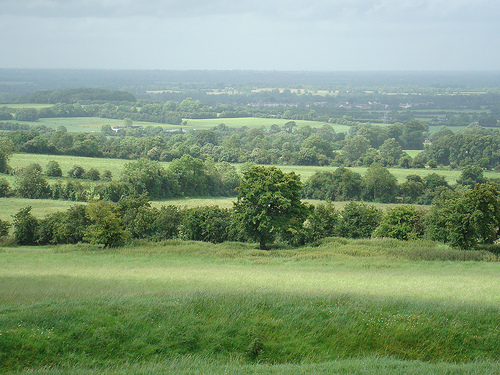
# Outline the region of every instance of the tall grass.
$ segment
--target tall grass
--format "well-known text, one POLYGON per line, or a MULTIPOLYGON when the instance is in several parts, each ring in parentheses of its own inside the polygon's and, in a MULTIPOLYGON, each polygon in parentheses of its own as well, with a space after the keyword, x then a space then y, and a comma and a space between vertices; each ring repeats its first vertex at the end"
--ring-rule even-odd
POLYGON ((386 368, 399 369, 466 371, 473 365, 452 365, 486 360, 478 367, 487 372, 498 368, 500 353, 500 263, 491 261, 486 252, 470 252, 465 261, 450 261, 465 255, 429 242, 408 243, 392 240, 349 240, 332 238, 305 248, 262 251, 252 244, 229 243, 216 245, 175 240, 160 244, 136 243, 120 250, 107 250, 91 245, 72 245, 32 248, 1 248, 0 301, 0 369, 15 371, 31 367, 31 373, 49 373, 53 370, 80 373, 114 373, 123 368, 123 373, 156 373, 165 370, 181 373, 216 373, 220 371, 260 373, 307 371, 314 373, 340 368, 371 374, 386 368), (410 260, 412 248, 420 259, 427 259, 432 252, 442 253, 433 260, 410 260), (424 364, 420 362, 399 362, 405 361, 446 362, 450 364, 424 364))
POLYGON ((319 363, 283 364, 243 363, 236 361, 228 363, 221 363, 208 358, 193 356, 183 356, 178 358, 142 363, 128 363, 112 364, 95 369, 78 366, 61 368, 50 367, 42 369, 30 370, 22 370, 12 374, 47 375, 65 375, 69 373, 77 375, 91 375, 95 374, 106 375, 118 374, 123 375, 138 375, 173 374, 177 375, 210 374, 255 375, 273 374, 292 375, 315 375, 319 374, 392 375, 410 374, 415 375, 443 374, 464 375, 495 374, 500 373, 500 362, 476 362, 467 364, 437 363, 431 363, 420 361, 405 361, 382 357, 369 357, 358 359, 343 359, 319 363))

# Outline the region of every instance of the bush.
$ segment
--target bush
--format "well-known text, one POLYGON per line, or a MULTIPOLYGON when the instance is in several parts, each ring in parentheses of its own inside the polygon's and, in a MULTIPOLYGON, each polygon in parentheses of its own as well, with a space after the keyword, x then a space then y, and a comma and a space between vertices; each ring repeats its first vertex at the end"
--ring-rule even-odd
POLYGON ((40 170, 39 165, 33 164, 28 167, 20 172, 17 177, 17 192, 21 197, 33 199, 38 199, 49 198, 52 196, 52 192, 48 183, 42 174, 40 170))
POLYGON ((62 171, 59 165, 59 163, 53 160, 49 161, 46 167, 46 175, 50 177, 62 177, 62 171))
POLYGON ((340 217, 339 213, 332 204, 330 201, 326 203, 322 203, 316 206, 314 210, 307 220, 306 225, 310 232, 310 237, 313 241, 321 238, 328 237, 338 236, 339 230, 339 221, 340 217))
POLYGON ((217 206, 208 206, 204 207, 198 207, 185 210, 182 216, 181 237, 184 239, 216 243, 220 243, 227 240, 229 231, 231 214, 228 209, 222 209, 217 206))
POLYGON ((11 225, 8 221, 5 221, 0 219, 0 238, 7 236, 9 234, 9 230, 11 225))
POLYGON ((403 205, 388 210, 381 222, 378 228, 374 231, 373 236, 376 237, 388 237, 403 240, 410 240, 420 238, 424 235, 424 225, 423 221, 424 213, 413 206, 407 205, 403 205))
POLYGON ((13 217, 14 236, 17 243, 21 245, 34 245, 36 242, 36 236, 37 232, 38 220, 32 215, 31 211, 32 207, 28 206, 20 209, 13 217))
POLYGON ((374 206, 356 202, 349 202, 341 212, 341 219, 339 225, 339 235, 343 237, 352 238, 369 238, 373 232, 378 226, 382 218, 382 211, 374 206))
POLYGON ((9 184, 6 178, 1 178, 0 181, 0 197, 6 197, 10 195, 11 193, 10 185, 9 184))
POLYGON ((85 174, 84 172, 83 178, 88 179, 93 181, 97 181, 100 180, 100 173, 97 169, 93 168, 90 168, 85 174))
POLYGON ((77 179, 81 179, 84 177, 85 171, 83 167, 76 165, 68 172, 68 177, 77 179))
POLYGON ((129 235, 129 232, 122 228, 121 221, 117 214, 117 206, 107 201, 92 201, 85 208, 85 215, 92 224, 86 228, 84 238, 87 241, 93 244, 102 244, 106 247, 116 247, 124 245, 125 242, 129 235))
POLYGON ((107 181, 111 181, 112 179, 112 172, 109 170, 105 170, 102 175, 102 180, 107 181))

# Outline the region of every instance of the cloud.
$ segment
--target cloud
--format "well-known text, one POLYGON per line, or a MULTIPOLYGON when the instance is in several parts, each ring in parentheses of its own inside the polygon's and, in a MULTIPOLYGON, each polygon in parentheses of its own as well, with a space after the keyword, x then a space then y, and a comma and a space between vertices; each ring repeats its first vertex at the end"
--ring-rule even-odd
POLYGON ((467 22, 490 21, 496 20, 500 14, 500 7, 497 0, 316 0, 261 0, 247 1, 225 0, 57 0, 0 0, 0 8, 3 15, 33 16, 42 17, 68 17, 79 18, 83 17, 114 18, 138 16, 159 17, 165 18, 172 17, 192 18, 197 17, 251 15, 261 17, 310 22, 322 20, 363 22, 369 20, 377 20, 381 22, 435 21, 437 20, 449 22, 458 21, 467 22))

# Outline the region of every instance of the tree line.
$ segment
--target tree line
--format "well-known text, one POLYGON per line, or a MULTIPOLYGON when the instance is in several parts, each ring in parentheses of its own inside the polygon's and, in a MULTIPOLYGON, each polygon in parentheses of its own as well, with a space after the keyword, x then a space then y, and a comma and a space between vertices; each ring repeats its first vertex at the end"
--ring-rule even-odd
MULTIPOLYGON (((16 185, 13 189, 5 179, 0 179, 0 196, 17 196, 36 199, 45 198, 84 201, 91 199, 104 199, 116 202, 123 195, 146 194, 153 199, 165 199, 183 196, 233 196, 240 184, 241 177, 235 166, 227 162, 216 162, 213 158, 200 159, 187 154, 175 159, 165 168, 159 161, 142 158, 127 163, 118 178, 113 180, 112 171, 106 170, 102 172, 94 168, 86 170, 78 165, 74 165, 67 173, 68 179, 60 179, 50 185, 46 177, 57 178, 63 177, 59 164, 52 160, 44 168, 37 164, 13 170, 8 166, 8 159, 14 147, 9 138, 0 138, 2 149, 0 153, 0 172, 13 174, 16 178, 16 185)), ((473 164, 465 166, 455 186, 450 186, 445 177, 434 172, 423 176, 416 174, 409 174, 404 182, 398 183, 396 178, 388 169, 378 162, 373 162, 362 176, 346 167, 339 167, 333 170, 317 171, 305 181, 301 194, 302 198, 338 201, 356 200, 391 203, 431 204, 436 196, 446 190, 454 190, 486 182, 482 168, 473 164)), ((253 163, 247 163, 242 166, 243 171, 249 168, 253 163)), ((498 180, 490 180, 491 183, 500 184, 498 180)))
MULTIPOLYGON (((244 172, 234 207, 229 209, 212 206, 184 209, 174 206, 153 207, 147 194, 123 196, 116 203, 106 200, 92 200, 86 205, 76 205, 63 212, 56 212, 39 219, 33 216, 30 206, 23 208, 13 216, 13 240, 20 245, 36 245, 87 242, 112 247, 121 246, 131 239, 158 241, 176 238, 217 243, 228 241, 257 241, 262 249, 268 249, 268 245, 275 242, 296 246, 317 242, 326 237, 366 238, 373 237, 386 237, 404 240, 413 240, 424 238, 442 242, 461 249, 473 249, 479 246, 489 246, 490 251, 496 251, 494 244, 500 233, 500 194, 497 186, 487 182, 467 188, 440 192, 428 210, 423 210, 411 205, 400 205, 385 212, 373 205, 352 201, 339 211, 330 201, 313 206, 301 201, 300 194, 303 185, 295 172, 285 173, 275 167, 252 166, 244 172)), ((7 237, 11 223, 0 220, 0 237, 7 237)))
POLYGON ((146 194, 153 199, 164 199, 187 196, 232 196, 236 194, 236 189, 240 182, 240 176, 233 165, 226 162, 217 163, 210 159, 204 161, 185 155, 179 159, 174 160, 165 169, 159 162, 146 159, 140 159, 126 164, 117 180, 112 180, 112 173, 108 169, 102 173, 93 167, 87 170, 80 166, 76 165, 68 171, 68 179, 59 179, 51 186, 45 177, 62 178, 62 170, 56 161, 49 161, 44 172, 42 167, 35 163, 23 168, 16 169, 11 171, 16 178, 16 188, 12 189, 6 178, 0 178, 0 197, 16 196, 33 199, 58 199, 78 201, 85 201, 93 199, 117 201, 123 196, 146 194), (91 180, 95 183, 85 183, 84 180, 91 180))
POLYGON ((370 166, 374 161, 384 166, 397 166, 403 168, 446 167, 457 168, 472 164, 488 169, 498 168, 500 164, 500 131, 472 124, 457 132, 444 128, 431 135, 425 122, 412 120, 405 123, 397 123, 387 126, 370 124, 352 125, 348 133, 337 133, 331 125, 325 124, 321 127, 299 126, 292 120, 281 126, 273 125, 267 128, 231 128, 222 123, 210 129, 185 131, 181 128, 167 131, 158 126, 134 127, 128 118, 116 133, 109 125, 103 125, 101 133, 69 133, 63 126, 56 130, 43 126, 32 126, 0 121, 0 130, 8 130, 2 134, 13 141, 14 150, 18 152, 131 159, 144 158, 161 161, 171 161, 186 154, 206 160, 207 158, 234 163, 253 162, 258 164, 330 166, 370 166), (423 150, 412 158, 403 150, 423 150))

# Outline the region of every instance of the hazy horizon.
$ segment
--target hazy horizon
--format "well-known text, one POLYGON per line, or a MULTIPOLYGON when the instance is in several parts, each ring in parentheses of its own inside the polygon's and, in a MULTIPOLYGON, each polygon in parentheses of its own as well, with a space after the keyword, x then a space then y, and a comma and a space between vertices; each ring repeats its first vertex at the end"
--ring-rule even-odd
POLYGON ((249 3, 226 0, 146 1, 116 0, 99 1, 95 0, 0 0, 0 48, 8 53, 0 54, 0 68, 45 69, 166 70, 223 70, 345 72, 421 72, 498 71, 500 58, 499 24, 500 4, 495 0, 319 0, 314 2, 302 0, 259 0, 249 3))

